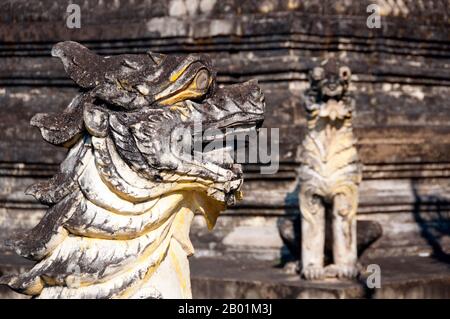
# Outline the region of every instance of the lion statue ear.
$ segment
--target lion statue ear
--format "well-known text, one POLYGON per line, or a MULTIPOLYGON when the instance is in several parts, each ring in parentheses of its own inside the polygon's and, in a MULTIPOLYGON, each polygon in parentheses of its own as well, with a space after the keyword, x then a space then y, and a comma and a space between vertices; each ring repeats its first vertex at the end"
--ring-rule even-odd
POLYGON ((32 117, 30 123, 31 125, 39 128, 44 140, 52 144, 65 147, 71 147, 81 136, 84 129, 83 118, 82 113, 83 115, 83 95, 76 96, 63 113, 39 113, 32 117))
POLYGON ((112 82, 115 84, 117 79, 121 76, 126 76, 142 70, 146 68, 161 64, 166 57, 164 54, 149 52, 144 55, 139 55, 125 54, 114 56, 102 56, 98 55, 84 46, 78 43, 70 41, 56 43, 52 49, 52 56, 60 59, 68 76, 79 86, 84 89, 91 89, 100 86, 106 82, 112 82))
POLYGON ((104 81, 105 67, 104 58, 94 53, 82 45, 78 43, 70 41, 63 42, 60 42, 53 46, 51 53, 53 57, 58 57, 62 62, 66 72, 72 80, 76 82, 76 84, 86 89, 92 88, 96 86, 101 82, 104 81))

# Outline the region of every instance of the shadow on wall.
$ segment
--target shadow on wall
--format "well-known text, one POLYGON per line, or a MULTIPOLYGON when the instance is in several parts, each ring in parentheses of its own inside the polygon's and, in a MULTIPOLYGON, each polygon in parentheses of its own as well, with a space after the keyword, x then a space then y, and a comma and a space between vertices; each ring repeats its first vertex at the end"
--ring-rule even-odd
POLYGON ((286 217, 280 217, 277 222, 280 235, 284 245, 281 248, 280 254, 281 258, 279 267, 284 267, 287 263, 299 260, 300 258, 300 246, 301 234, 300 213, 298 207, 298 196, 300 185, 297 181, 292 192, 287 193, 284 200, 286 217))
POLYGON ((446 236, 450 236, 450 200, 437 196, 423 196, 419 194, 417 178, 411 181, 411 186, 414 198, 414 205, 413 212, 414 218, 420 228, 421 235, 427 242, 433 250, 431 257, 442 262, 450 263, 450 254, 445 252, 443 248, 442 249, 441 239, 446 236))

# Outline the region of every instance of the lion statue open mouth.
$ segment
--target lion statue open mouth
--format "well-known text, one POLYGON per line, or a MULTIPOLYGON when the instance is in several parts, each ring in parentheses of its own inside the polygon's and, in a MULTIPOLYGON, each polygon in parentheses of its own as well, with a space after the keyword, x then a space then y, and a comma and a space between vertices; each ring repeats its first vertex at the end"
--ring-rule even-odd
POLYGON ((61 59, 68 74, 80 87, 80 92, 62 114, 36 114, 30 123, 40 129, 45 141, 69 148, 68 156, 61 165, 60 172, 48 181, 30 187, 28 192, 50 207, 41 222, 30 232, 10 243, 20 255, 38 261, 31 270, 16 277, 3 277, 0 281, 19 292, 41 298, 191 298, 188 256, 194 253, 189 237, 190 224, 195 213, 204 214, 209 228, 213 227, 219 213, 240 198, 240 189, 243 181, 241 167, 235 163, 229 147, 217 148, 209 152, 192 151, 191 142, 199 137, 201 144, 222 139, 236 133, 257 129, 262 123, 264 116, 264 98, 255 81, 219 88, 209 59, 203 55, 169 56, 152 53, 138 55, 98 56, 76 42, 62 42, 54 46, 51 54, 61 59), (217 134, 204 134, 211 130, 217 134))

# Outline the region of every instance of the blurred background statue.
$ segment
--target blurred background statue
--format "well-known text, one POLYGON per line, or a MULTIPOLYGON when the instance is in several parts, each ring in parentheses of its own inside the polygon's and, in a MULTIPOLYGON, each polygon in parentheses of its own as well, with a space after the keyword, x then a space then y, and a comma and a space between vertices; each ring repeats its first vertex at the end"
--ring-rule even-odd
POLYGON ((358 186, 362 178, 362 167, 357 155, 356 142, 352 129, 352 114, 354 107, 354 101, 349 95, 348 88, 352 74, 348 67, 338 65, 335 60, 330 60, 313 69, 310 75, 310 88, 306 93, 307 97, 305 105, 308 118, 308 130, 302 144, 303 150, 300 159, 299 177, 300 185, 299 204, 302 217, 302 240, 301 251, 302 275, 307 279, 321 279, 325 276, 354 278, 358 274, 357 265, 356 214, 358 203, 358 186), (332 251, 333 263, 324 268, 325 237, 327 222, 331 224, 332 251))

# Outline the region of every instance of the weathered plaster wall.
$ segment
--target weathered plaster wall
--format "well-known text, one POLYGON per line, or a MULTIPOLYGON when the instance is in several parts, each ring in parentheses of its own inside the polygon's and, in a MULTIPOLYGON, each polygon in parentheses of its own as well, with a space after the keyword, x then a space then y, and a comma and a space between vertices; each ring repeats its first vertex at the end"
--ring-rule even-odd
POLYGON ((37 1, 12 0, 0 3, 0 237, 5 238, 13 231, 26 229, 35 224, 43 212, 43 207, 24 194, 25 188, 33 182, 50 177, 64 156, 63 151, 50 146, 41 140, 39 132, 27 123, 36 112, 62 110, 75 94, 76 88, 67 77, 58 61, 50 57, 51 45, 62 40, 77 40, 101 54, 154 51, 173 53, 205 52, 211 55, 219 72, 219 81, 223 83, 239 82, 252 78, 259 79, 267 99, 267 119, 264 126, 280 128, 280 171, 274 175, 260 175, 257 167, 249 165, 246 170, 245 200, 222 215, 214 232, 208 232, 201 219, 197 219, 191 232, 198 255, 233 254, 263 258, 272 258, 278 255, 282 245, 276 229, 277 220, 297 214, 294 174, 296 154, 303 135, 305 122, 302 104, 302 92, 307 86, 307 71, 316 63, 327 57, 337 57, 351 68, 354 75, 352 89, 356 97, 355 133, 359 139, 358 146, 364 166, 359 218, 377 220, 383 225, 384 236, 370 253, 376 255, 407 253, 449 247, 450 173, 450 2, 425 0, 366 1, 228 0, 223 1, 191 0, 114 0, 37 1), (81 29, 67 29, 65 21, 68 2, 78 3, 81 7, 81 29), (382 10, 382 29, 368 29, 366 7, 373 2, 378 3, 382 10))

